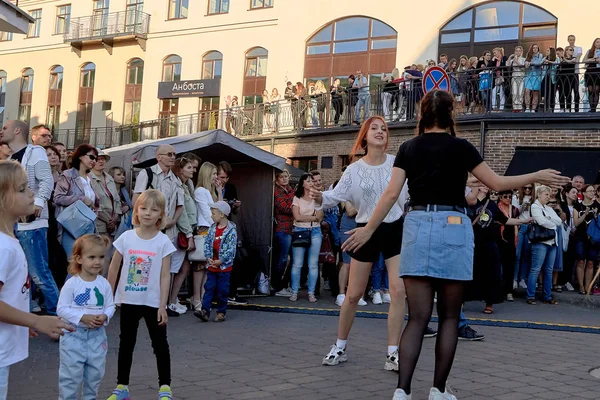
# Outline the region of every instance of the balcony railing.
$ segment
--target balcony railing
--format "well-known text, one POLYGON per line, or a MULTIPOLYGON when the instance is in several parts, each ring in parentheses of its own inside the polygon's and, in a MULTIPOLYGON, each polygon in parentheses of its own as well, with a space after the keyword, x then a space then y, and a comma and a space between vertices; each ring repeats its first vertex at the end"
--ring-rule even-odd
POLYGON ((122 11, 119 12, 94 15, 76 18, 70 21, 68 28, 64 34, 64 42, 80 42, 88 40, 94 40, 129 36, 146 39, 149 29, 150 14, 139 11, 122 11))
MULTIPOLYGON (((103 148, 147 140, 188 134, 213 129, 222 129, 238 137, 257 137, 261 135, 272 135, 307 132, 327 128, 334 131, 336 127, 348 126, 356 123, 359 101, 366 104, 360 110, 360 121, 371 115, 382 115, 389 124, 416 122, 419 104, 423 96, 420 77, 414 75, 414 79, 404 79, 370 88, 368 99, 344 87, 334 94, 326 93, 291 97, 287 99, 244 106, 233 106, 225 109, 201 111, 191 115, 169 117, 140 123, 109 128, 93 128, 85 130, 58 130, 54 132, 56 140, 64 143, 70 148, 85 142, 103 148)), ((569 113, 569 118, 600 116, 598 106, 600 83, 600 73, 594 72, 593 67, 587 72, 584 63, 577 69, 548 66, 522 71, 506 68, 485 68, 450 74, 452 91, 456 100, 455 112, 458 120, 462 120, 490 116, 501 118, 513 117, 526 118, 547 118, 554 113, 569 113)))

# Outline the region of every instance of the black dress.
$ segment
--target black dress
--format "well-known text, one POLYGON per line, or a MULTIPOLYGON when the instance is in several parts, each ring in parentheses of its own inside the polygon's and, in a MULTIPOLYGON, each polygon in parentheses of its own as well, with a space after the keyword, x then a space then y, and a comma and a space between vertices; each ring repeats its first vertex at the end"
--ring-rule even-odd
POLYGON ((487 201, 478 201, 475 207, 474 218, 482 214, 474 226, 475 247, 474 256, 473 281, 468 283, 465 293, 465 301, 480 300, 484 300, 488 304, 495 304, 503 302, 504 298, 504 294, 500 254, 496 240, 499 235, 500 226, 505 224, 508 219, 498 208, 495 202, 489 201, 484 211, 483 208, 487 201))

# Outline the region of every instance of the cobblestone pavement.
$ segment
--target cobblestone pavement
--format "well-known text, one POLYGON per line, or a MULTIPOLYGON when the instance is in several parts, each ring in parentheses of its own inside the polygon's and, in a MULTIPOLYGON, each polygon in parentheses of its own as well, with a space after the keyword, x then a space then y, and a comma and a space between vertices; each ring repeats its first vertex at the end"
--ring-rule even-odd
MULTIPOLYGON (((349 362, 333 368, 319 365, 335 338, 337 318, 329 316, 301 315, 240 310, 230 310, 226 323, 202 323, 189 313, 169 320, 169 339, 171 350, 174 395, 176 399, 310 399, 391 399, 398 374, 383 370, 386 342, 386 320, 357 318, 348 346, 349 362)), ((460 342, 448 385, 460 400, 488 399, 507 400, 536 399, 600 399, 600 381, 590 375, 589 370, 600 366, 600 335, 591 334, 495 327, 477 327, 487 336, 483 342, 460 342)), ((58 345, 45 337, 31 340, 30 358, 11 368, 8 399, 31 400, 57 398, 58 345)), ((156 399, 157 389, 155 361, 145 327, 141 324, 132 372, 130 388, 133 400, 156 399)), ((426 399, 432 378, 435 339, 425 339, 422 354, 413 383, 413 400, 426 399)), ((106 375, 100 391, 100 399, 107 398, 115 383, 118 339, 118 315, 108 328, 109 350, 106 375)))

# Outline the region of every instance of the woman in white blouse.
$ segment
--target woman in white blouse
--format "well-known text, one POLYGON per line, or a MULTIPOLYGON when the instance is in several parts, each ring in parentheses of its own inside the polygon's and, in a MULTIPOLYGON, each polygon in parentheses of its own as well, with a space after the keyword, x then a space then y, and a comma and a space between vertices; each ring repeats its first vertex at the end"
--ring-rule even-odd
POLYGON ((562 220, 551 207, 547 206, 551 193, 551 189, 547 186, 541 185, 536 190, 536 195, 537 199, 531 207, 531 215, 534 220, 534 223, 544 228, 555 231, 554 238, 538 243, 532 243, 531 248, 531 268, 528 279, 527 288, 527 303, 531 305, 536 305, 535 297, 536 285, 540 272, 543 274, 543 302, 547 304, 557 305, 557 301, 552 298, 552 276, 558 245, 556 229, 562 225, 562 220))
MULTIPOLYGON (((197 211, 197 230, 200 235, 205 234, 213 223, 209 204, 222 199, 222 193, 217 176, 217 169, 215 165, 206 161, 200 168, 196 188, 194 192, 194 199, 196 203, 197 211)), ((194 286, 192 302, 191 303, 194 310, 201 305, 204 284, 206 279, 206 262, 193 262, 191 266, 193 273, 193 278, 194 286)))

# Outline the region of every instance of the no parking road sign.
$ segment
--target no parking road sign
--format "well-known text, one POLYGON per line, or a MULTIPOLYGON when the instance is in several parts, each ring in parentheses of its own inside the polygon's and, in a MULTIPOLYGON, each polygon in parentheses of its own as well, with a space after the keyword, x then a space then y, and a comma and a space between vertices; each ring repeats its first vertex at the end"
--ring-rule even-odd
POLYGON ((450 91, 450 84, 449 77, 444 69, 438 66, 433 66, 428 69, 425 73, 423 77, 422 87, 425 94, 432 90, 439 90, 450 91))

